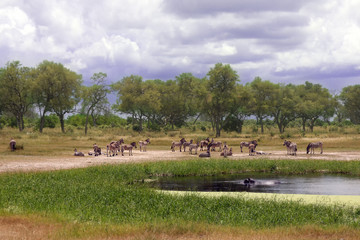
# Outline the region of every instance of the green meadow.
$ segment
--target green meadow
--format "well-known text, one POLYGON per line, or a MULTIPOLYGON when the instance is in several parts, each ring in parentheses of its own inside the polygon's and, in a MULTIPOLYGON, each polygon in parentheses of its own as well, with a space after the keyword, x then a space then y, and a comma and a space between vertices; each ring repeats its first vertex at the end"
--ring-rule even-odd
POLYGON ((360 176, 360 162, 356 161, 343 162, 337 161, 302 160, 298 161, 284 160, 269 160, 263 159, 234 161, 229 160, 209 159, 211 160, 192 160, 169 162, 159 162, 135 164, 125 164, 113 166, 102 166, 78 169, 36 173, 10 173, 0 175, 0 210, 3 215, 38 215, 52 219, 61 219, 61 221, 100 226, 116 225, 153 226, 167 226, 171 228, 188 229, 192 223, 203 224, 213 226, 236 227, 243 227, 257 229, 264 229, 282 227, 301 227, 310 226, 326 228, 348 228, 358 231, 360 226, 360 206, 356 205, 310 203, 292 199, 280 201, 276 198, 255 198, 244 195, 232 196, 208 196, 193 194, 169 194, 149 188, 146 183, 146 179, 155 179, 159 176, 211 175, 249 171, 273 172, 285 174, 301 174, 319 172, 351 174, 360 176))

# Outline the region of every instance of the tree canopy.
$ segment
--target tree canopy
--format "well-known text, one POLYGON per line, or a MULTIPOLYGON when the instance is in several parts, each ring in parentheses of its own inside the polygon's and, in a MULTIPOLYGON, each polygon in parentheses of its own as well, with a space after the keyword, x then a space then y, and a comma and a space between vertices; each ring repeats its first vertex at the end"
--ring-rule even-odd
POLYGON ((114 112, 127 116, 127 123, 131 125, 134 130, 141 131, 145 128, 156 131, 179 128, 185 125, 192 124, 199 120, 208 122, 212 126, 215 136, 219 137, 222 130, 241 132, 245 119, 256 119, 256 130, 259 125, 264 133, 264 124, 273 123, 282 134, 291 122, 301 122, 301 127, 304 132, 307 126, 312 132, 317 121, 329 122, 332 118, 341 123, 347 119, 356 124, 360 124, 360 85, 349 86, 342 89, 342 93, 335 97, 325 88, 318 84, 314 84, 308 81, 301 85, 285 84, 277 84, 256 76, 252 81, 241 85, 238 73, 228 64, 218 63, 211 67, 206 76, 199 78, 190 73, 182 73, 172 79, 166 80, 152 79, 144 80, 142 76, 136 75, 123 76, 119 81, 108 83, 107 74, 102 72, 94 73, 90 80, 90 84, 84 85, 82 76, 58 63, 45 60, 34 68, 25 67, 18 61, 8 62, 4 67, 0 68, 0 120, 5 116, 11 118, 11 126, 17 126, 20 132, 25 128, 24 117, 36 113, 39 117, 39 123, 38 128, 41 133, 45 126, 55 127, 54 117, 58 117, 62 132, 65 132, 64 117, 80 112, 81 117, 73 117, 71 121, 83 124, 87 135, 89 122, 95 126, 98 121, 114 127, 125 122, 115 118, 114 112), (109 98, 109 93, 116 93, 115 103, 111 105, 109 98), (113 123, 103 118, 115 119, 113 123))

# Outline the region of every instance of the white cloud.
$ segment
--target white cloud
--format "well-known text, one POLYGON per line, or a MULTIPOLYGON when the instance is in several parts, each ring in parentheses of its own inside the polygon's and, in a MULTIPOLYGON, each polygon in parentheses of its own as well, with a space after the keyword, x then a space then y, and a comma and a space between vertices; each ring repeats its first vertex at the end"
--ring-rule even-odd
POLYGON ((26 50, 29 48, 33 47, 33 42, 36 35, 36 28, 32 22, 30 18, 28 18, 27 14, 18 7, 7 7, 0 10, 0 46, 7 46, 13 49, 20 50, 26 50))
POLYGON ((235 55, 237 52, 237 48, 226 43, 216 44, 218 43, 209 43, 205 45, 205 53, 208 53, 216 55, 223 56, 235 55))

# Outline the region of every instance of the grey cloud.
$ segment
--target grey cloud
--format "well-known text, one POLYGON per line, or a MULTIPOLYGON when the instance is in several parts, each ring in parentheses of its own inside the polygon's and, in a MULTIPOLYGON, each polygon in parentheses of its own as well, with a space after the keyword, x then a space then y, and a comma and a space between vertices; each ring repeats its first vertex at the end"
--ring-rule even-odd
POLYGON ((299 84, 301 82, 309 81, 314 83, 318 83, 327 88, 331 90, 338 90, 348 85, 358 84, 360 79, 360 70, 357 66, 353 65, 349 65, 335 66, 329 65, 326 69, 322 69, 319 67, 310 67, 306 68, 302 67, 285 71, 277 72, 273 72, 274 79, 282 79, 287 82, 291 81, 291 79, 295 81, 299 84))
POLYGON ((163 2, 163 6, 164 12, 170 12, 180 16, 191 17, 199 17, 203 15, 211 15, 220 13, 225 12, 257 12, 270 11, 281 12, 279 11, 293 12, 298 11, 302 6, 308 2, 312 2, 309 0, 299 0, 295 1, 281 0, 256 0, 258 1, 250 0, 240 0, 242 1, 234 0, 211 1, 205 0, 184 0, 180 1, 174 0, 167 0, 163 2))

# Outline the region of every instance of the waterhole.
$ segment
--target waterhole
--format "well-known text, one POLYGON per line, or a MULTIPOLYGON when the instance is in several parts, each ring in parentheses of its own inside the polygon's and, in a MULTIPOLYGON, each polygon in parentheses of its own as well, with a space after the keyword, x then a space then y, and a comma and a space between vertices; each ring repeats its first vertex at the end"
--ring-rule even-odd
POLYGON ((303 194, 326 195, 360 195, 360 178, 346 175, 312 175, 290 176, 275 175, 252 173, 245 173, 247 174, 198 177, 163 177, 152 183, 153 187, 165 190, 190 191, 202 191, 209 192, 213 191, 234 192, 250 192, 269 193, 292 194, 303 194), (255 181, 250 183, 245 183, 249 177, 255 181))

